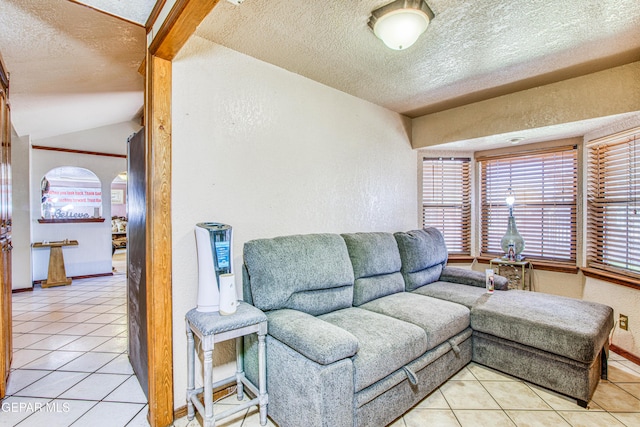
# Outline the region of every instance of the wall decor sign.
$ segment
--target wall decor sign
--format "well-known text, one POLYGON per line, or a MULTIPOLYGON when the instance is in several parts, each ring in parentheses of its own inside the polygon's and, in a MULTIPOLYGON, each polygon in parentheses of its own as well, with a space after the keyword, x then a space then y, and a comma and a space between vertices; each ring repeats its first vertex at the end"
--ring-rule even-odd
POLYGON ((124 202, 124 190, 122 189, 112 189, 111 192, 111 203, 114 204, 123 204, 124 202))

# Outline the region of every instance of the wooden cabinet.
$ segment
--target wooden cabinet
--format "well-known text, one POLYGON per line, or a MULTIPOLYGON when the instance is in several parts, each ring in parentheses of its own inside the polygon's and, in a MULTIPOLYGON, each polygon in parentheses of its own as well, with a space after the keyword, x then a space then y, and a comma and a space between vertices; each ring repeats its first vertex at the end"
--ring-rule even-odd
POLYGON ((11 235, 12 212, 11 205, 11 135, 9 93, 9 81, 7 71, 0 56, 0 185, 0 398, 5 397, 7 380, 12 357, 12 326, 11 295, 12 289, 11 266, 11 252, 12 248, 11 235))

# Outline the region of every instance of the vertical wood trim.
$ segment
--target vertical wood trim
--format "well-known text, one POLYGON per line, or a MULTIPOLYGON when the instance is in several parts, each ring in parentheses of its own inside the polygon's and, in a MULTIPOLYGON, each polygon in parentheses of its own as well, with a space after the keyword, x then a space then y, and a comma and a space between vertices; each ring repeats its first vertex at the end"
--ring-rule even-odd
POLYGON ((11 169, 11 125, 9 101, 9 74, 0 54, 0 181, 5 188, 0 192, 0 239, 0 367, 0 399, 6 397, 7 382, 13 356, 12 339, 12 290, 11 267, 11 221, 9 203, 9 195, 11 191, 11 185, 8 174, 11 169))
MULTIPOLYGON (((173 405, 172 276, 171 207, 171 117, 172 65, 171 61, 188 40, 202 21, 220 0, 177 0, 158 32, 154 36, 146 56, 145 103, 144 117, 147 158, 146 173, 147 188, 146 225, 147 315, 149 370, 149 408, 148 421, 152 427, 164 427, 173 423, 173 405)), ((161 8, 159 1, 152 15, 154 19, 146 23, 148 32, 161 8)))
POLYGON ((149 372, 149 422, 152 427, 164 427, 173 424, 173 368, 172 311, 172 256, 171 223, 171 112, 172 66, 171 62, 149 54, 147 58, 145 105, 147 124, 145 131, 147 166, 146 176, 147 186, 146 262, 147 278, 147 312, 149 372))

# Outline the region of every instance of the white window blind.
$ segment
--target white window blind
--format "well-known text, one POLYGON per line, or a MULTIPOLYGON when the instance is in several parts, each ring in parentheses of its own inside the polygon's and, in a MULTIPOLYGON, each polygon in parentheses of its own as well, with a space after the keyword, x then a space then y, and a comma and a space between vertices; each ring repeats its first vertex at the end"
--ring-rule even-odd
POLYGON ((624 133, 612 136, 589 145, 588 183, 587 200, 587 263, 589 267, 598 268, 640 278, 640 128, 624 133))
POLYGON ((440 230, 443 234, 449 254, 470 254, 471 219, 470 174, 470 158, 432 158, 424 157, 422 165, 422 223, 424 227, 434 227, 440 230))
POLYGON ((510 187, 515 194, 514 216, 518 230, 525 242, 525 248, 521 255, 531 258, 563 262, 576 262, 576 237, 577 147, 567 146, 526 153, 493 157, 479 158, 481 188, 481 254, 486 255, 504 255, 500 242, 506 231, 509 213, 505 199, 510 187))

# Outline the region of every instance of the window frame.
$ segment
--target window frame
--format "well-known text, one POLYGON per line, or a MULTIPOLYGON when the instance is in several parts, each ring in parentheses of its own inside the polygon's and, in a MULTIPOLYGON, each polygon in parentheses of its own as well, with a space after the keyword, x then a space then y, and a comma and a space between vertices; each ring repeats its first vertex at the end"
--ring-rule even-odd
MULTIPOLYGON (((579 230, 578 206, 579 166, 579 152, 577 144, 571 144, 503 154, 478 156, 475 161, 478 172, 478 238, 480 257, 504 256, 503 252, 494 250, 507 228, 508 210, 505 202, 495 202, 500 192, 504 190, 505 197, 508 187, 512 187, 516 194, 516 202, 514 209, 516 224, 525 241, 525 249, 523 253, 527 260, 552 263, 559 266, 570 266, 575 268, 577 264, 578 252, 577 242, 579 230), (487 193, 492 191, 486 185, 486 168, 492 161, 495 167, 501 167, 494 162, 514 162, 515 165, 503 165, 502 171, 493 172, 495 176, 510 176, 510 180, 523 172, 510 169, 525 159, 541 162, 535 179, 548 186, 541 189, 533 188, 523 192, 527 185, 524 181, 496 184, 497 190, 493 191, 492 200, 487 201, 487 193), (557 210, 568 210, 568 214, 558 215, 550 214, 540 219, 547 224, 553 239, 546 244, 549 255, 545 256, 545 246, 543 236, 536 243, 536 253, 527 252, 527 235, 532 233, 531 228, 536 225, 533 217, 538 209, 542 214, 550 207, 557 210), (570 163, 573 171, 572 176, 558 174, 557 182, 547 184, 545 169, 547 160, 555 164, 559 163, 565 167, 570 163), (561 228, 553 224, 558 218, 570 226, 568 248, 569 253, 566 257, 558 256, 563 245, 561 228), (553 187, 566 181, 572 182, 572 193, 565 195, 562 190, 562 196, 554 195, 553 187), (555 155, 571 154, 568 159, 553 160, 555 155), (498 211, 491 217, 486 217, 491 211, 498 211), (570 200, 558 202, 568 196, 570 200), (496 228, 502 227, 505 231, 497 231, 496 228), (493 228, 489 222, 494 222, 493 228)), ((566 189, 565 185, 558 188, 566 189)))
MULTIPOLYGON (((433 226, 442 232, 446 242, 449 256, 458 257, 470 257, 472 252, 472 193, 473 189, 472 176, 472 169, 473 165, 471 157, 460 157, 429 155, 432 153, 424 152, 419 155, 419 222, 422 228, 433 226), (425 203, 425 171, 426 162, 440 162, 441 169, 439 177, 442 185, 444 181, 444 177, 459 172, 455 169, 460 168, 460 183, 463 193, 459 202, 450 201, 430 204, 430 208, 439 209, 460 210, 459 220, 461 225, 459 235, 451 236, 452 228, 445 226, 443 222, 439 224, 435 223, 425 223, 425 211, 427 207, 425 203), (451 244, 452 240, 457 244, 451 244)), ((449 184, 446 189, 442 189, 441 197, 446 198, 445 193, 454 187, 449 184)), ((444 210, 441 214, 444 222, 444 210)))
MULTIPOLYGON (((621 225, 613 225, 607 238, 604 225, 607 221, 607 215, 595 214, 608 206, 622 208, 628 212, 632 205, 640 205, 640 126, 587 142, 586 164, 586 206, 585 245, 586 249, 585 274, 598 278, 604 277, 604 280, 613 280, 617 283, 628 280, 632 286, 637 287, 640 280, 640 254, 631 258, 627 252, 624 268, 612 264, 623 263, 617 256, 622 248, 615 241, 622 231, 626 230, 626 242, 629 243, 629 218, 621 225), (626 168, 634 168, 635 186, 627 175, 627 186, 619 184, 626 182, 624 179, 614 177, 608 180, 598 178, 606 176, 607 168, 615 168, 618 172, 626 168), (611 248, 606 261, 605 257, 607 240, 612 240, 611 248), (635 263, 636 270, 629 268, 629 263, 635 263), (627 197, 616 196, 626 191, 627 197), (607 193, 613 194, 610 198, 607 193), (628 152, 633 149, 633 154, 628 152)), ((636 219, 636 230, 639 224, 636 219)))

